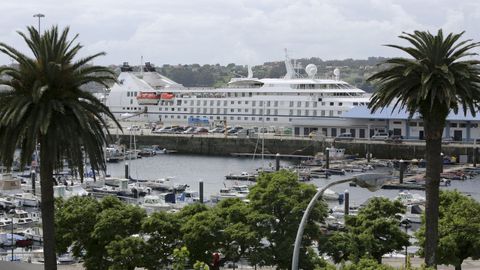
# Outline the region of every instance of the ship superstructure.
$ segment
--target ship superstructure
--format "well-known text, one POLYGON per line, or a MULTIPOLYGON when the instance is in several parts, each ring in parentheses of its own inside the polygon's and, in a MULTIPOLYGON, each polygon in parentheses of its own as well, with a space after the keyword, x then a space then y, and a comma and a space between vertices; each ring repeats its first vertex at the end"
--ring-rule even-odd
POLYGON ((228 125, 290 127, 293 119, 300 118, 337 118, 355 106, 367 105, 371 95, 339 79, 339 69, 334 70, 335 79, 316 79, 316 66, 309 64, 306 68, 307 78, 298 78, 288 57, 286 61, 287 73, 284 78, 266 78, 262 79, 254 78, 250 68, 248 78, 233 78, 225 88, 187 88, 150 69, 144 69, 140 72, 134 72, 126 68, 119 75, 118 82, 111 88, 106 100, 107 105, 117 118, 121 120, 123 115, 139 114, 132 119, 141 121, 156 122, 161 122, 167 125, 187 125, 193 119, 201 119, 203 123, 207 122, 211 125, 220 121, 228 122, 228 125))

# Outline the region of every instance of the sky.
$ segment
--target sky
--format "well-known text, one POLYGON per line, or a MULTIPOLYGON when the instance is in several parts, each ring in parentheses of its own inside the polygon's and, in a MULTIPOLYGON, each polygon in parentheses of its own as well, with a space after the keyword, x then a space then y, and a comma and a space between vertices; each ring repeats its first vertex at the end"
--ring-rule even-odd
MULTIPOLYGON (((403 56, 399 51, 381 45, 386 44, 407 44, 397 37, 403 32, 411 32, 415 30, 426 30, 434 32, 441 28, 446 32, 465 32, 464 37, 480 42, 480 1, 476 0, 281 0, 78 0, 23 0, 19 1, 1 0, 0 41, 27 53, 28 49, 16 31, 26 31, 27 26, 38 26, 38 19, 32 16, 40 12, 46 16, 41 19, 41 30, 57 25, 62 28, 69 25, 72 36, 79 33, 78 41, 84 46, 81 57, 103 51, 108 55, 96 59, 95 64, 107 65, 128 62, 133 65, 139 65, 142 57, 158 66, 165 64, 226 64, 230 63, 254 65, 284 59, 284 48, 288 49, 291 58, 302 58, 319 57, 325 60, 353 58, 364 59, 370 56, 403 56)), ((1 54, 0 64, 9 64, 12 60, 1 54)))

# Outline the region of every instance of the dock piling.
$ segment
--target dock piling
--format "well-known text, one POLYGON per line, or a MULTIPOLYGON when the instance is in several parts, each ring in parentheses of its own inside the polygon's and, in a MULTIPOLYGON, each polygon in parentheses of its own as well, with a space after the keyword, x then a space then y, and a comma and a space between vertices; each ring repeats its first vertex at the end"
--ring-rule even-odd
POLYGON ((474 147, 473 156, 473 167, 477 167, 477 161, 478 151, 478 147, 474 147))
POLYGON ((128 179, 129 179, 129 167, 128 163, 125 163, 125 178, 128 179))
POLYGON ((280 169, 280 155, 278 152, 275 157, 276 165, 276 171, 279 171, 280 169))
POLYGON ((402 184, 403 184, 404 174, 404 161, 402 158, 399 162, 399 183, 402 184))
POLYGON ((348 216, 349 214, 349 190, 347 190, 349 189, 345 190, 344 195, 344 216, 348 216))
POLYGON ((204 185, 203 180, 200 180, 199 183, 199 199, 201 204, 205 203, 204 202, 204 185))
POLYGON ((36 195, 36 174, 35 170, 32 170, 31 174, 31 178, 32 194, 35 195, 36 195))
POLYGON ((330 157, 329 152, 330 154, 330 150, 331 149, 327 148, 325 150, 325 155, 326 161, 325 168, 328 169, 329 169, 329 161, 330 157))

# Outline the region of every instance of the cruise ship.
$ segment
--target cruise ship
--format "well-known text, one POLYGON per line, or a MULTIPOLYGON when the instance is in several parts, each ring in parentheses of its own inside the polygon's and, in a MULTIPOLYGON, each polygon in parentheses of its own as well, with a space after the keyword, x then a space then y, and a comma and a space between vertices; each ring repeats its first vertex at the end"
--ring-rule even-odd
POLYGON ((286 56, 286 75, 282 78, 255 78, 250 67, 246 78, 232 78, 225 88, 187 88, 156 72, 152 65, 147 63, 142 67, 140 72, 136 72, 124 62, 117 83, 110 88, 105 103, 119 120, 127 119, 145 122, 154 122, 166 125, 195 125, 216 126, 220 125, 252 127, 280 127, 289 128, 295 120, 304 119, 311 119, 339 118, 347 111, 356 106, 367 105, 371 95, 341 80, 339 69, 334 69, 334 79, 321 79, 317 77, 317 67, 311 63, 305 67, 306 76, 302 77, 298 76, 291 60, 286 56))

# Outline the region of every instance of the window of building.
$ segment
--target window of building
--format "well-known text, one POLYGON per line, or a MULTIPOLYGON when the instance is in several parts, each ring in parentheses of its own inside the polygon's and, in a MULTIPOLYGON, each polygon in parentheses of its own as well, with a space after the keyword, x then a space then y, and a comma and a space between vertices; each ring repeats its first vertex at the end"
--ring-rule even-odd
POLYGON ((298 101, 297 103, 297 107, 301 107, 301 101, 298 101))
POLYGON ((301 110, 297 110, 297 116, 300 116, 301 114, 301 110))
POLYGON ((330 102, 330 106, 334 106, 334 102, 330 102))
POLYGON ((305 102, 305 107, 308 108, 309 106, 309 102, 305 102))
POLYGON ((467 126, 467 124, 465 123, 460 123, 459 126, 461 128, 466 128, 467 126))
POLYGON ((408 122, 408 125, 411 127, 416 127, 417 126, 417 122, 408 122))
POLYGON ((289 103, 289 107, 293 107, 294 103, 295 102, 291 101, 289 103))

